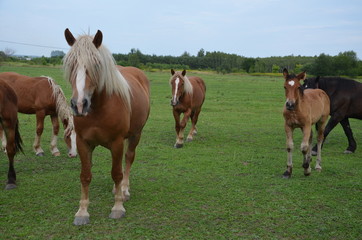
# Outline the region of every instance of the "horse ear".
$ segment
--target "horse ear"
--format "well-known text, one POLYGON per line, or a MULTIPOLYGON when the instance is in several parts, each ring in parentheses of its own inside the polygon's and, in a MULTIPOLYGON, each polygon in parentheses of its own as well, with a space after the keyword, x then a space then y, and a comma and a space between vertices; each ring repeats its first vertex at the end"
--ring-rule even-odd
POLYGON ((73 44, 74 44, 76 40, 73 35, 68 28, 66 28, 64 34, 67 42, 69 46, 73 46, 73 44))
POLYGON ((102 44, 103 36, 102 32, 99 30, 98 30, 93 40, 93 43, 97 49, 98 48, 102 45, 100 44, 102 44))
POLYGON ((288 71, 285 67, 283 70, 283 75, 285 79, 286 80, 289 75, 288 71))
POLYGON ((305 80, 306 78, 306 72, 305 71, 297 75, 297 78, 300 80, 305 80))
POLYGON ((174 75, 175 73, 174 69, 171 69, 171 74, 174 75))
POLYGON ((186 71, 185 68, 182 72, 182 76, 185 76, 186 75, 186 71))

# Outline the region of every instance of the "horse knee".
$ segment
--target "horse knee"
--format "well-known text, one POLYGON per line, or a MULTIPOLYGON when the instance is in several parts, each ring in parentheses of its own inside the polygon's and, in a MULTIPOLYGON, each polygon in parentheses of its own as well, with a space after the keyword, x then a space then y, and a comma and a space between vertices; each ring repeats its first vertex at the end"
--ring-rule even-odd
POLYGON ((301 146, 301 151, 304 153, 302 154, 306 154, 308 151, 309 144, 307 143, 302 143, 301 146))

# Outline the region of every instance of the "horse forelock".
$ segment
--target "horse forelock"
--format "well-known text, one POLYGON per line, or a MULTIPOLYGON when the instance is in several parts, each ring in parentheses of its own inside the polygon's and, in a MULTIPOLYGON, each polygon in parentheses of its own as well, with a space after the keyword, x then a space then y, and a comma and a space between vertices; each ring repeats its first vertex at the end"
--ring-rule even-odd
POLYGON ((106 47, 102 45, 98 48, 95 47, 92 36, 84 35, 78 38, 63 60, 65 78, 71 83, 75 81, 75 76, 80 66, 84 67, 90 79, 92 85, 96 88, 98 92, 105 90, 108 95, 116 94, 122 97, 125 101, 130 110, 131 93, 131 89, 127 81, 118 70, 114 59, 112 55, 106 47))

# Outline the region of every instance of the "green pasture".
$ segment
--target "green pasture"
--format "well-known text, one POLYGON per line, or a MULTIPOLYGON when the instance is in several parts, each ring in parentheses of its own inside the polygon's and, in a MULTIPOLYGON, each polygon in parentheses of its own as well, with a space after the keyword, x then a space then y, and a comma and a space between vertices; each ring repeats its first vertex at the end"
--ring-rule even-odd
MULTIPOLYGON (((10 191, 2 190, 5 185, 8 167, 7 156, 1 152, 0 171, 1 186, 0 193, 0 239, 219 239, 361 239, 362 233, 362 121, 351 119, 351 124, 358 146, 356 153, 349 155, 343 154, 348 142, 340 125, 330 134, 322 152, 322 173, 313 171, 310 177, 303 176, 302 157, 300 150, 301 134, 299 130, 295 132, 294 170, 292 178, 287 180, 280 178, 286 167, 285 134, 283 124, 282 109, 284 102, 283 76, 220 75, 212 73, 193 73, 205 79, 207 87, 206 99, 198 122, 198 133, 193 142, 186 143, 182 149, 174 149, 175 138, 174 123, 170 103, 169 72, 147 72, 151 85, 151 114, 143 132, 131 173, 131 200, 125 203, 126 216, 120 220, 109 219, 108 216, 113 205, 112 182, 110 174, 111 164, 109 151, 100 147, 93 154, 93 178, 90 188, 90 224, 85 226, 72 226, 74 215, 78 209, 80 196, 80 158, 71 159, 67 157, 65 143, 59 138, 60 157, 52 157, 49 150, 51 127, 48 116, 42 140, 45 157, 36 157, 31 148, 35 134, 35 116, 19 115, 21 133, 24 143, 24 154, 17 155, 15 165, 19 187, 10 191)), ((72 88, 63 80, 61 68, 53 67, 0 66, 0 71, 12 71, 31 76, 47 75, 53 77, 62 87, 69 100, 72 88)))

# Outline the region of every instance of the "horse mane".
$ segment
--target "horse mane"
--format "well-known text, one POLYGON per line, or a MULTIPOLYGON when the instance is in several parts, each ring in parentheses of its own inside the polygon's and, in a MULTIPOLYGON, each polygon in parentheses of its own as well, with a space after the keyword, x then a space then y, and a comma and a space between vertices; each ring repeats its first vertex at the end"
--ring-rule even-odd
POLYGON ((60 86, 56 84, 54 80, 50 77, 46 76, 41 76, 47 78, 48 82, 52 89, 52 94, 56 102, 56 111, 58 116, 61 120, 63 123, 65 119, 66 121, 67 119, 68 124, 64 132, 65 132, 66 135, 70 134, 70 133, 74 128, 73 116, 70 108, 67 103, 67 100, 65 96, 63 91, 60 86))
POLYGON ((92 83, 100 93, 104 88, 108 96, 114 94, 122 96, 130 110, 131 89, 127 81, 118 70, 114 59, 109 50, 103 45, 97 48, 95 46, 93 42, 93 37, 86 35, 81 35, 76 41, 64 58, 63 61, 65 77, 69 82, 76 81, 70 77, 75 75, 78 69, 78 66, 84 66, 90 78, 91 83, 92 83))

